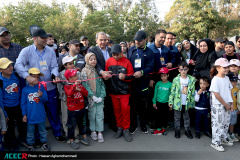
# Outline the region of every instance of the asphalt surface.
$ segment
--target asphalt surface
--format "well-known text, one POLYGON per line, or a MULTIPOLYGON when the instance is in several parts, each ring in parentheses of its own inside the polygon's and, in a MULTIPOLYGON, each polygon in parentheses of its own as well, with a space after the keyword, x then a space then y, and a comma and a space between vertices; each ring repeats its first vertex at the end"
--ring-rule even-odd
MULTIPOLYGON (((90 135, 87 135, 90 143, 90 145, 86 146, 80 143, 80 148, 77 150, 73 150, 68 143, 59 143, 55 138, 52 133, 51 128, 46 123, 48 132, 48 143, 51 151, 59 151, 62 153, 69 151, 73 153, 89 152, 93 154, 104 153, 108 157, 99 157, 99 159, 139 159, 196 159, 207 160, 211 159, 224 160, 238 160, 240 156, 240 142, 234 142, 234 146, 224 146, 226 152, 219 152, 214 149, 210 147, 211 139, 202 134, 200 139, 188 139, 184 134, 184 128, 181 129, 181 138, 177 140, 174 136, 174 130, 171 128, 167 129, 168 134, 166 136, 162 135, 151 135, 150 130, 148 134, 141 133, 140 126, 132 137, 134 141, 130 142, 126 142, 124 137, 117 139, 113 139, 114 132, 108 128, 108 124, 105 124, 105 130, 103 134, 105 142, 100 144, 96 141, 93 141, 90 137, 90 135)), ((27 148, 21 146, 19 151, 27 151, 27 148)), ((35 148, 35 151, 41 151, 41 148, 35 148)), ((192 127, 192 132, 194 136, 194 130, 192 127)))

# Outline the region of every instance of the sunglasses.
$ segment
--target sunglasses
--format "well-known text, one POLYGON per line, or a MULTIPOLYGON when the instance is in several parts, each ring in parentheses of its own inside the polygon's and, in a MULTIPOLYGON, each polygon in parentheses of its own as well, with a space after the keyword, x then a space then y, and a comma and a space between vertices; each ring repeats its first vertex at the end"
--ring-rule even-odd
POLYGON ((182 72, 183 71, 187 71, 189 69, 178 69, 182 72))

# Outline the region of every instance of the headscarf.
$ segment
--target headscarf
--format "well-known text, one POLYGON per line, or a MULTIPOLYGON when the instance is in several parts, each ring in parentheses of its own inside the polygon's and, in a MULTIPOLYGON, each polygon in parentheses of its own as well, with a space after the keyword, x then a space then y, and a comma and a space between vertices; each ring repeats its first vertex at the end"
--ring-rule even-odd
MULTIPOLYGON (((207 66, 209 54, 214 51, 215 51, 214 43, 209 39, 202 39, 199 43, 199 44, 204 41, 204 43, 205 41, 208 47, 208 50, 204 53, 201 52, 199 48, 198 50, 195 56, 196 56, 196 60, 195 68, 198 70, 202 70, 206 68, 207 66)), ((195 58, 195 57, 193 58, 194 60, 195 58)))
MULTIPOLYGON (((84 68, 83 67, 83 72, 85 72, 87 77, 87 79, 95 78, 95 74, 97 73, 95 68, 89 65, 89 60, 91 56, 97 56, 93 53, 87 53, 85 56, 85 60, 86 64, 84 68)), ((93 79, 88 81, 89 85, 89 86, 94 93, 96 92, 96 81, 97 80, 93 79)))
POLYGON ((240 48, 238 48, 237 43, 238 38, 239 40, 239 36, 234 36, 230 38, 229 41, 232 41, 234 43, 235 47, 235 50, 238 54, 240 52, 240 48))

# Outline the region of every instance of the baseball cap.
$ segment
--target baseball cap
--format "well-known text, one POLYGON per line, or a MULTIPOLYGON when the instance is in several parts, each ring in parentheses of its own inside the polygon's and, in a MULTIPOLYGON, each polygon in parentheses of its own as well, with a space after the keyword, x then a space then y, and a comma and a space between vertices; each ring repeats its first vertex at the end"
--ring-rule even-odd
POLYGON ((65 56, 62 60, 62 63, 63 65, 69 62, 71 62, 75 59, 69 56, 65 56))
POLYGON ((5 32, 11 33, 4 27, 0 27, 0 35, 1 35, 5 32))
POLYGON ((230 65, 235 65, 239 67, 240 65, 240 61, 237 59, 231 59, 230 61, 230 65))
POLYGON ((121 46, 118 44, 114 44, 113 46, 112 44, 111 50, 111 54, 114 53, 121 53, 121 46))
POLYGON ((231 65, 228 61, 228 60, 224 58, 220 58, 216 60, 214 66, 229 67, 227 66, 231 65))
POLYGON ((226 75, 229 77, 230 81, 237 81, 238 80, 238 76, 237 73, 230 72, 226 75))
POLYGON ((81 36, 80 39, 81 42, 83 39, 89 39, 85 36, 81 36))
POLYGON ((80 50, 83 51, 87 50, 88 48, 89 47, 85 47, 82 42, 81 44, 80 42, 80 50))
POLYGON ((168 68, 164 67, 163 67, 159 69, 159 73, 168 74, 169 72, 168 68))
POLYGON ((40 76, 44 76, 44 74, 40 72, 41 71, 37 68, 30 68, 28 71, 29 74, 39 74, 40 76))
POLYGON ((144 39, 146 38, 146 33, 143 31, 139 31, 137 32, 136 33, 134 39, 134 40, 138 40, 136 41, 140 42, 144 39))
POLYGON ((39 29, 35 29, 33 32, 33 36, 32 34, 33 37, 38 37, 38 36, 42 38, 47 38, 48 36, 48 35, 43 29, 37 28, 39 29))
POLYGON ((0 68, 2 69, 6 69, 9 65, 9 64, 13 63, 13 62, 9 60, 10 59, 3 57, 5 58, 0 58, 0 68))
POLYGON ((219 39, 218 37, 215 41, 215 42, 219 42, 224 43, 225 41, 221 36, 219 39))
POLYGON ((80 44, 80 41, 77 39, 74 39, 70 40, 69 44, 71 45, 72 44, 80 44))
POLYGON ((78 70, 72 69, 67 69, 64 74, 64 75, 67 80, 71 77, 75 75, 76 75, 77 71, 78 70))

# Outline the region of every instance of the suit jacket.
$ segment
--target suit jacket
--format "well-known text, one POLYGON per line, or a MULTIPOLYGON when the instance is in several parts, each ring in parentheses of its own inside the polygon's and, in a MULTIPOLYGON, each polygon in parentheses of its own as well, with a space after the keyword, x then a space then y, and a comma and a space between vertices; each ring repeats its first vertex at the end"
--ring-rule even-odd
MULTIPOLYGON (((101 70, 105 71, 105 66, 106 62, 102 52, 99 46, 94 46, 96 47, 89 48, 89 52, 94 53, 96 55, 97 61, 96 69, 98 74, 100 74, 100 71, 103 71, 101 70)), ((107 52, 108 50, 109 57, 112 57, 111 53, 110 55, 111 49, 112 48, 107 47, 107 52)))

